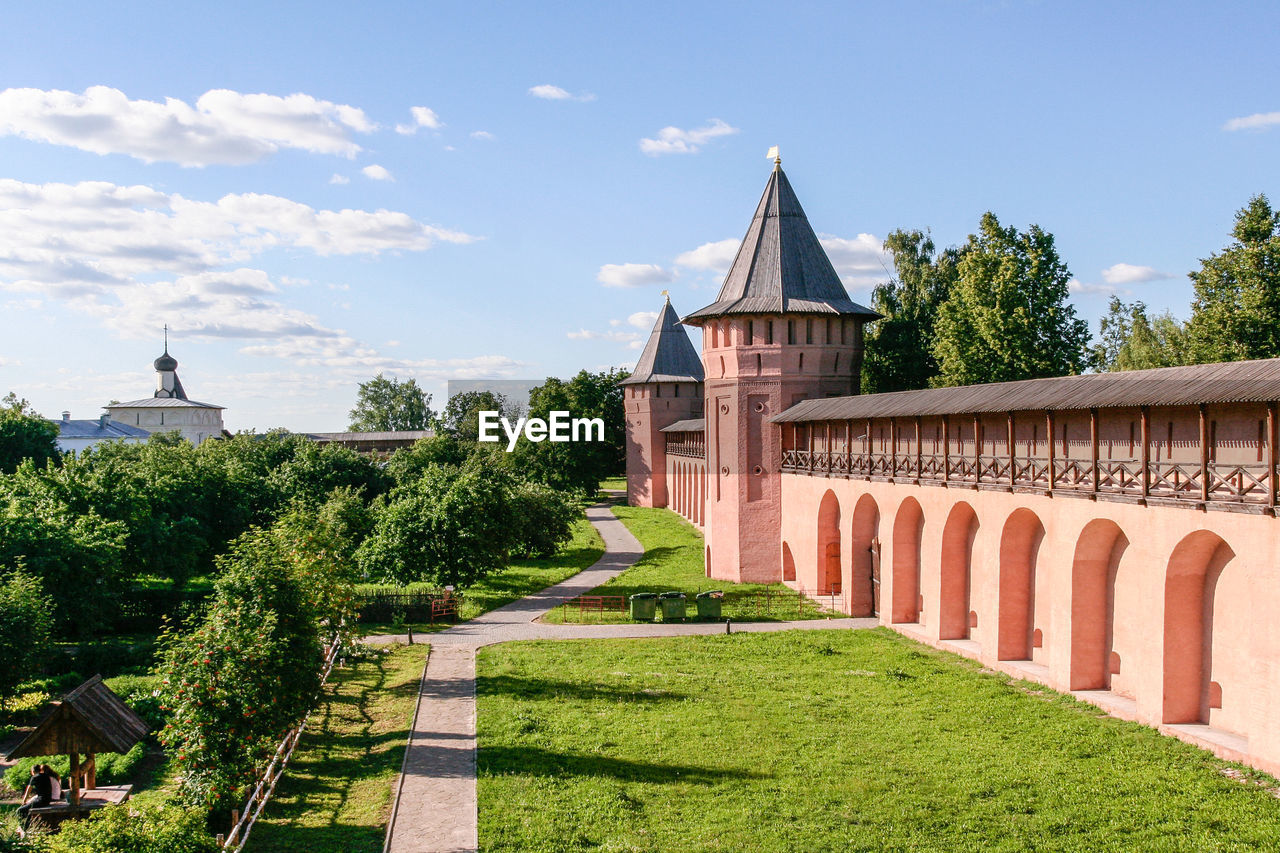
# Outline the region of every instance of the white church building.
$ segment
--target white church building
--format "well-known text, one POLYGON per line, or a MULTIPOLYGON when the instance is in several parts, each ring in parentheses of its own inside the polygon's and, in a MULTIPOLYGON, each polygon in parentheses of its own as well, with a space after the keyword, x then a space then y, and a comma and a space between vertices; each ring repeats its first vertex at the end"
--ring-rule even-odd
POLYGON ((178 362, 167 352, 167 342, 164 353, 153 362, 157 377, 157 386, 153 397, 121 403, 112 403, 106 407, 111 421, 155 433, 177 432, 196 446, 206 439, 221 437, 224 432, 222 413, 224 407, 189 399, 177 374, 178 362))

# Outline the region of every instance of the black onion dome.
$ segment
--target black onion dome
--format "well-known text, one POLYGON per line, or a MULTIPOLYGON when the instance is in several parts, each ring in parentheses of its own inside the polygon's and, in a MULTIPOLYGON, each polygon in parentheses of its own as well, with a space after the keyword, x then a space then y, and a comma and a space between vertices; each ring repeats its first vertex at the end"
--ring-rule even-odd
POLYGON ((166 349, 164 353, 154 361, 153 365, 156 371, 175 371, 178 365, 177 360, 170 355, 166 349))

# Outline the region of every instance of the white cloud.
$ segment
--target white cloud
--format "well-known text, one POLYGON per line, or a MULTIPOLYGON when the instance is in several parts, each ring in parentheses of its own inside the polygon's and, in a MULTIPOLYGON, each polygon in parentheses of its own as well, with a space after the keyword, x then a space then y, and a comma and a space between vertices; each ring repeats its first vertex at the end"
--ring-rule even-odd
POLYGON ((0 179, 0 288, 57 300, 74 309, 92 314, 125 337, 151 337, 160 315, 187 336, 211 338, 268 338, 279 345, 302 339, 326 339, 332 348, 366 357, 357 341, 286 304, 282 288, 293 290, 307 282, 287 277, 272 280, 266 272, 245 265, 256 255, 275 248, 308 249, 320 255, 372 255, 391 250, 422 251, 438 240, 467 243, 472 237, 422 224, 403 213, 381 210, 320 210, 280 197, 258 194, 227 195, 216 202, 195 201, 142 186, 124 187, 102 182, 39 185, 0 179))
POLYGON ((1103 270, 1101 274, 1105 282, 1112 285, 1133 284, 1173 278, 1169 274, 1161 272, 1150 266, 1141 266, 1124 263, 1117 263, 1103 270))
POLYGON ((821 244, 846 287, 853 289, 866 289, 888 278, 889 255, 882 248, 882 240, 869 233, 859 233, 856 237, 849 239, 823 234, 818 235, 821 244))
POLYGON ((658 319, 659 312, 653 311, 636 312, 628 316, 627 323, 636 328, 646 331, 650 331, 658 319))
POLYGON ((331 176, 329 183, 332 185, 342 185, 349 184, 350 179, 343 175, 336 173, 331 176))
POLYGON ((372 180, 393 182, 394 178, 390 172, 383 166, 376 164, 372 164, 361 169, 361 173, 372 180))
POLYGON ((1250 130, 1259 130, 1280 124, 1280 112, 1271 112, 1267 113, 1256 113, 1248 116, 1233 118, 1227 121, 1223 126, 1223 130, 1227 131, 1250 130))
POLYGON ((680 266, 696 269, 708 270, 720 274, 726 273, 734 260, 741 241, 733 238, 729 238, 721 241, 705 243, 692 250, 684 252, 676 257, 675 263, 680 266))
POLYGON ((702 128, 687 130, 671 126, 661 129, 656 138, 642 138, 639 143, 642 152, 653 156, 676 153, 696 153, 705 144, 715 138, 722 136, 736 134, 739 130, 718 119, 711 119, 709 124, 702 128))
POLYGON ((477 130, 470 134, 471 138, 479 140, 492 140, 496 139, 495 135, 485 130, 477 130))
POLYGON ((432 109, 422 106, 415 106, 410 108, 412 124, 399 124, 395 127, 397 132, 404 135, 411 135, 421 128, 437 130, 445 126, 436 113, 432 109))
POLYGON ((209 90, 192 105, 171 97, 162 102, 129 99, 121 90, 95 85, 81 94, 68 91, 13 87, 0 92, 0 135, 14 135, 41 142, 75 147, 98 154, 125 154, 147 162, 166 161, 188 166, 235 165, 257 162, 283 148, 352 157, 362 149, 351 138, 352 133, 369 133, 377 128, 360 109, 298 93, 282 97, 268 94, 246 94, 224 89, 209 90))
POLYGON ((1068 280, 1068 292, 1086 295, 1104 295, 1108 296, 1117 294, 1117 288, 1111 284, 1100 284, 1083 282, 1075 278, 1068 280))
POLYGON ((543 84, 528 88, 528 93, 534 97, 549 100, 571 100, 583 102, 595 101, 595 95, 590 93, 581 93, 576 95, 558 86, 550 84, 543 84))
POLYGON ((600 332, 583 329, 577 331, 567 332, 567 338, 577 340, 603 340, 616 342, 629 343, 640 340, 640 335, 634 332, 620 331, 606 331, 600 332))
POLYGON ((596 276, 597 280, 608 287, 636 287, 667 282, 673 280, 673 274, 657 265, 647 264, 627 263, 623 264, 606 264, 601 267, 596 276))

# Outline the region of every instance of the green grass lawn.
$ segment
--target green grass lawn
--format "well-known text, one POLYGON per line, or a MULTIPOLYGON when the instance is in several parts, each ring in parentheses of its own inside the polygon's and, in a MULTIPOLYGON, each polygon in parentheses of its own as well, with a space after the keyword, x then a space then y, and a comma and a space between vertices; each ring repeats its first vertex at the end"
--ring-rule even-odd
MULTIPOLYGON (((1204 752, 1036 685, 981 671, 977 664, 878 629, 722 635, 655 640, 512 643, 481 649, 478 666, 479 818, 481 849, 511 851, 607 850, 611 851, 1152 850, 1280 850, 1280 801, 1263 788, 1225 778, 1221 771, 1232 766, 1204 752)), ((1250 778, 1276 785, 1270 778, 1249 771, 1250 778)))
MULTIPOLYGON (((574 522, 571 538, 553 558, 516 561, 464 591, 458 619, 465 621, 560 582, 594 564, 604 552, 603 541, 584 515, 574 522)), ((385 624, 365 624, 360 627, 366 635, 392 632, 403 633, 404 628, 385 624)), ((413 623, 413 631, 424 633, 449 627, 447 622, 434 625, 413 623)))
POLYGON ((625 476, 614 477, 606 478, 601 481, 599 487, 600 489, 623 490, 627 488, 625 476))
POLYGON ((335 672, 321 702, 312 715, 306 732, 273 796, 253 830, 247 848, 255 853, 360 853, 381 851, 395 783, 401 766, 424 663, 426 646, 396 646, 377 652, 373 658, 335 672))
MULTIPOLYGON (((695 593, 711 590, 722 590, 725 594, 722 604, 722 615, 735 621, 774 621, 821 618, 832 615, 782 584, 734 584, 707 578, 704 574, 703 538, 696 528, 672 511, 665 509, 615 506, 613 512, 640 541, 646 553, 637 564, 590 593, 596 595, 629 595, 639 592, 683 591, 688 597, 688 610, 691 615, 695 613, 695 593)), ((548 622, 577 622, 580 615, 570 607, 554 610, 543 619, 548 622)), ((626 614, 592 614, 584 616, 588 622, 631 622, 626 614)))

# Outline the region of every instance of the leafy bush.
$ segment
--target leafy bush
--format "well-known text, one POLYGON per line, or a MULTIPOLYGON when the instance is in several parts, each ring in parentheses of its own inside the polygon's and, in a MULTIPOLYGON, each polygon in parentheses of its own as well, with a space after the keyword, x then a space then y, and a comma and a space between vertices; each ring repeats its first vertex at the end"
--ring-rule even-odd
POLYGON ((167 723, 167 715, 163 708, 163 701, 160 680, 156 675, 126 675, 113 678, 107 680, 107 686, 121 698, 148 726, 153 735, 167 723))
POLYGON ((5 710, 9 701, 17 692, 19 685, 28 680, 36 673, 46 653, 52 626, 53 603, 45 593, 40 579, 23 571, 15 571, 5 575, 0 574, 0 711, 5 710))
POLYGON ((205 816, 200 812, 165 803, 133 801, 129 803, 103 808, 86 820, 65 822, 58 833, 48 838, 47 853, 216 853, 219 849, 214 838, 207 832, 205 816))
POLYGON ((512 552, 519 556, 540 558, 554 555, 560 546, 571 538, 571 526, 579 513, 576 502, 555 489, 541 484, 525 482, 516 486, 510 495, 512 519, 514 523, 512 552))

